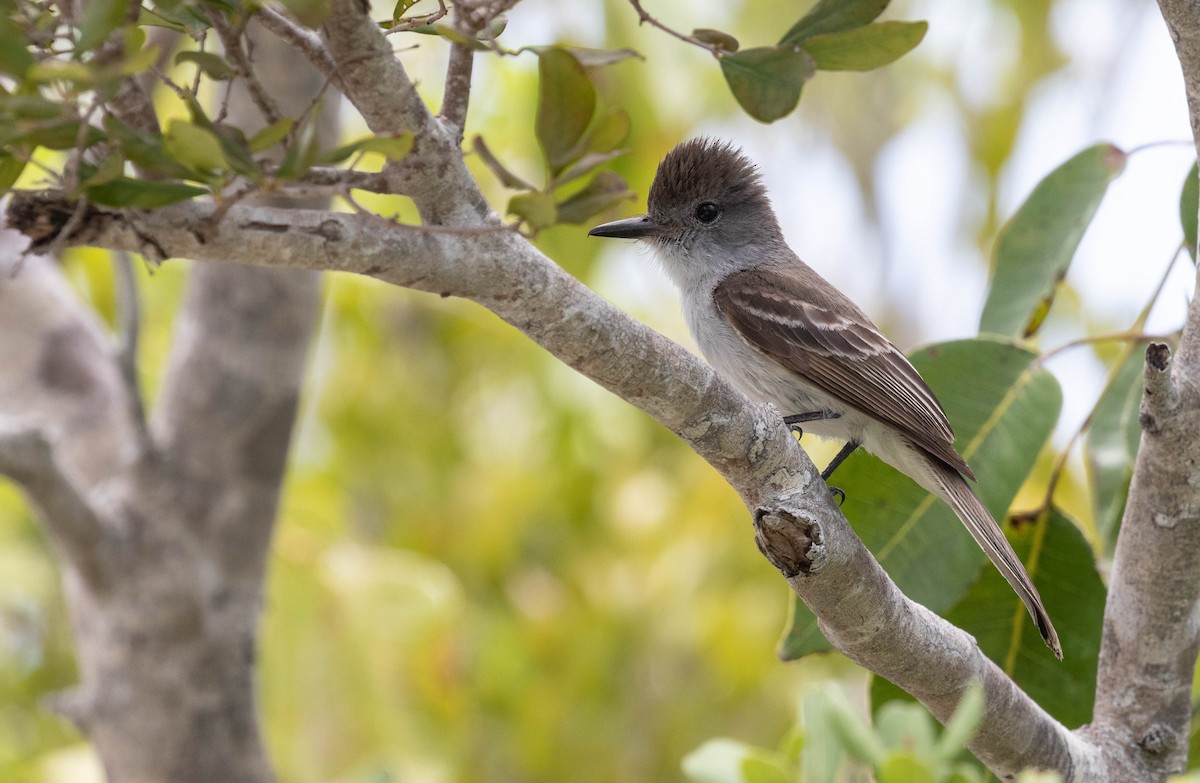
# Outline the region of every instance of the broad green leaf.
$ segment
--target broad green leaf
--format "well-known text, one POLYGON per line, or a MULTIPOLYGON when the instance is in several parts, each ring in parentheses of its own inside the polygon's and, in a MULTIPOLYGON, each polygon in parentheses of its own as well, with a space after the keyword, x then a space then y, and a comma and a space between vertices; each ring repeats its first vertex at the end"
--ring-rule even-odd
POLYGON ((104 127, 110 138, 118 144, 126 158, 147 172, 174 178, 183 178, 189 175, 190 170, 175 160, 163 149, 161 137, 155 134, 145 134, 140 132, 111 115, 106 115, 103 122, 104 127))
POLYGON ((122 177, 124 173, 124 158, 118 151, 108 155, 97 165, 86 163, 80 164, 80 184, 85 187, 91 187, 98 186, 122 177))
POLYGON ((237 75, 237 69, 221 56, 210 52, 192 51, 185 51, 177 53, 174 59, 177 65, 189 62, 194 63, 205 74, 213 79, 221 81, 230 79, 237 75))
POLYGON ((780 44, 791 43, 799 43, 817 35, 840 32, 860 27, 870 23, 881 14, 888 4, 890 0, 820 0, 810 11, 788 30, 781 40, 780 44))
POLYGON ((550 48, 539 55, 539 94, 535 125, 536 135, 551 172, 556 173, 574 160, 580 152, 580 142, 594 114, 596 99, 595 90, 585 70, 576 58, 562 49, 550 48))
POLYGON ((627 112, 622 109, 615 109, 600 116, 595 123, 588 137, 587 146, 588 150, 595 153, 607 153, 617 150, 628 138, 631 127, 631 121, 627 112))
POLYGON ((883 704, 874 711, 873 723, 877 734, 888 748, 905 747, 923 756, 931 755, 935 744, 934 721, 927 711, 917 703, 907 700, 895 700, 883 704))
POLYGON ((704 28, 700 28, 692 31, 692 37, 703 42, 714 46, 726 52, 736 52, 739 48, 739 42, 734 36, 719 30, 704 28))
MULTIPOLYGON (((68 150, 77 148, 80 144, 80 122, 73 120, 66 120, 59 122, 23 123, 11 129, 11 133, 0 133, 0 147, 8 148, 31 147, 41 147, 54 150, 68 150)), ((106 135, 99 129, 89 125, 83 133, 82 147, 86 148, 104 139, 106 135)))
POLYGON ((540 191, 530 191, 514 195, 509 201, 507 212, 520 218, 536 231, 553 225, 557 219, 557 208, 552 196, 540 191))
POLYGON ((822 689, 815 689, 804 694, 801 701, 801 713, 806 740, 804 751, 801 757, 801 768, 802 774, 799 779, 807 783, 834 783, 841 768, 845 753, 833 733, 828 716, 828 690, 834 686, 830 685, 822 689))
POLYGON ((817 70, 838 71, 867 71, 888 65, 913 49, 922 41, 928 28, 927 22, 902 22, 890 21, 871 24, 845 32, 823 34, 805 40, 802 47, 813 57, 817 70))
POLYGON ((605 153, 586 153, 557 176, 553 178, 553 186, 557 187, 583 177, 612 160, 625 154, 628 150, 617 150, 605 153))
MULTIPOLYGON (((1053 375, 1036 365, 1036 353, 999 340, 982 338, 941 343, 912 354, 912 362, 939 398, 957 435, 956 446, 980 478, 973 488, 993 517, 1000 521, 1035 464, 1038 453, 1055 426, 1061 405, 1061 391, 1053 375)), ((951 510, 907 478, 860 449, 836 471, 830 483, 846 491, 843 512, 886 571, 908 597, 940 613, 958 603, 987 560, 951 510)), ((779 654, 786 660, 829 649, 811 612, 803 603, 795 600, 792 620, 780 644, 779 654)))
POLYGON ((1111 553, 1122 518, 1140 441, 1141 429, 1139 417, 1143 386, 1144 344, 1130 345, 1127 353, 1114 369, 1090 419, 1083 450, 1091 494, 1093 514, 1096 531, 1105 545, 1105 551, 1111 553))
POLYGON ((172 30, 178 33, 184 33, 187 29, 185 26, 143 6, 140 10, 137 24, 140 26, 146 26, 159 27, 172 30))
POLYGON ((512 189, 529 190, 535 190, 534 186, 512 172, 499 161, 490 150, 481 136, 476 135, 473 140, 473 149, 480 159, 497 177, 505 187, 512 189))
POLYGON ((629 48, 613 49, 601 49, 565 46, 550 46, 538 45, 521 47, 517 53, 529 51, 541 55, 553 49, 557 49, 566 52, 576 59, 580 65, 587 69, 594 69, 611 65, 629 59, 646 59, 635 50, 629 48))
POLYGON ((956 758, 977 733, 984 713, 985 701, 983 686, 978 682, 974 682, 963 694, 954 712, 937 741, 934 752, 939 761, 949 762, 956 758))
POLYGON ((792 783, 793 777, 782 764, 781 760, 760 752, 745 759, 741 766, 741 773, 743 780, 747 783, 792 783))
POLYGON ((20 78, 24 77, 27 70, 34 62, 33 58, 27 48, 28 42, 27 37, 8 14, 0 14, 0 73, 20 78))
POLYGON ((106 183, 86 189, 89 200, 97 204, 116 207, 129 207, 150 210, 208 193, 206 189, 182 183, 161 181, 145 181, 122 177, 106 183))
POLYGON ((36 63, 28 68, 25 73, 25 78, 30 82, 37 84, 47 84, 53 82, 70 82, 78 86, 85 86, 94 83, 97 79, 97 72, 93 65, 68 60, 48 59, 36 63))
POLYGON ((295 121, 290 117, 285 117, 256 132, 248 141, 248 146, 251 152, 261 152, 283 141, 292 130, 295 121))
MULTIPOLYGON (((1030 696, 1064 724, 1074 726, 1088 722, 1091 713, 1106 590, 1096 570, 1092 550, 1075 525, 1056 508, 1036 520, 1028 520, 1005 531, 1016 552, 1025 563, 1036 562, 1036 568, 1029 569, 1062 642, 1065 660, 1057 662, 1039 637, 1023 605, 994 567, 985 569, 960 603, 947 614, 947 619, 974 635, 984 653, 1003 668, 1030 696)), ((897 700, 911 701, 911 696, 878 675, 871 683, 871 705, 898 704, 897 700)))
POLYGON ((283 158, 275 175, 281 179, 299 179, 314 165, 319 151, 317 144, 315 124, 312 120, 312 114, 309 119, 301 123, 293 139, 292 144, 285 149, 283 158))
POLYGON ((180 119, 172 119, 163 136, 163 149, 173 159, 196 172, 208 173, 227 170, 229 166, 222 148, 222 144, 216 135, 207 129, 180 119))
POLYGON ((320 154, 317 158, 318 162, 331 163, 339 163, 358 153, 377 153, 392 161, 400 161, 411 151, 413 143, 413 134, 409 131, 392 136, 369 136, 320 154))
POLYGON ((610 170, 598 173, 584 188, 558 204, 557 215, 560 222, 572 224, 581 224, 598 214, 625 200, 635 197, 621 177, 610 170))
POLYGON ((80 25, 80 36, 76 47, 79 52, 89 51, 103 43, 107 38, 121 23, 128 8, 127 0, 90 0, 84 6, 83 16, 80 25))
POLYGON ((232 125, 222 123, 207 127, 214 134, 220 143, 222 151, 231 168, 235 171, 255 181, 261 179, 261 172, 253 159, 249 145, 242 129, 232 125))
POLYGON ((738 103, 753 118, 764 123, 770 123, 787 115, 796 107, 805 81, 813 75, 815 69, 812 58, 802 50, 791 46, 755 48, 725 55, 720 58, 722 72, 730 89, 738 103))
POLYGON ((1045 300, 1052 299, 1058 284, 1065 275, 1077 248, 1109 185, 1124 169, 1126 153, 1110 144, 1099 144, 1082 151, 1060 166, 1043 179, 1001 231, 995 246, 991 284, 980 322, 980 332, 1012 336, 1028 336, 1040 306, 1045 300))
POLYGON ((6 191, 13 186, 26 166, 26 161, 8 154, 0 153, 0 192, 6 191))
POLYGON ((1200 209, 1200 176, 1198 172, 1197 164, 1193 163, 1181 189, 1180 204, 1180 219, 1183 230, 1185 244, 1194 262, 1197 258, 1197 222, 1200 209))
POLYGON ((6 95, 0 96, 0 116, 9 116, 15 119, 38 120, 48 120, 64 116, 64 105, 58 102, 49 100, 39 94, 28 95, 6 95))
POLYGON ((878 766, 887 755, 886 749, 870 727, 856 714, 844 696, 834 688, 830 688, 827 695, 826 708, 826 719, 834 736, 843 750, 853 759, 871 767, 878 766))
POLYGON ((948 619, 974 636, 985 654, 998 664, 1035 701, 1065 725, 1078 727, 1091 719, 1106 590, 1096 570, 1092 549, 1072 521, 1055 507, 1038 519, 1025 521, 1007 531, 1015 552, 1025 562, 1062 642, 1064 658, 1060 663, 1045 646, 1021 602, 995 568, 987 568, 958 605, 946 615, 948 619))
POLYGON ((877 769, 875 778, 878 783, 939 783, 940 778, 936 776, 929 762, 920 758, 908 751, 899 750, 890 754, 877 769))

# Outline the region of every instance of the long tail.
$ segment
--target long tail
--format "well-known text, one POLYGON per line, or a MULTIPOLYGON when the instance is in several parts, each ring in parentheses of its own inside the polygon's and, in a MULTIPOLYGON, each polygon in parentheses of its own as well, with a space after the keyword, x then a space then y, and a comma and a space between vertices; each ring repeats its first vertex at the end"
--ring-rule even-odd
POLYGON ((1002 531, 959 472, 930 458, 932 477, 939 491, 935 491, 955 512, 977 543, 1021 599, 1034 621, 1042 638, 1058 659, 1062 660, 1062 651, 1058 636, 1035 588, 1023 565, 1009 544, 1002 531))

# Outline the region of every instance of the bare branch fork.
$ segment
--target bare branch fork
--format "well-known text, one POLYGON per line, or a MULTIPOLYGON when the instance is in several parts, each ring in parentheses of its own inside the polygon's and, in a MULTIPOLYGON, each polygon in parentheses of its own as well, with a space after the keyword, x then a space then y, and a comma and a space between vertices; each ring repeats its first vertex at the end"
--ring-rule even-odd
MULTIPOLYGON (((335 0, 333 13, 318 39, 277 11, 263 10, 263 25, 298 49, 340 88, 377 135, 411 130, 415 138, 412 154, 385 169, 386 189, 412 197, 426 226, 453 227, 453 231, 414 231, 359 215, 236 204, 211 231, 212 207, 192 202, 144 214, 78 206, 46 193, 13 199, 8 222, 37 240, 142 252, 150 242, 169 256, 285 268, 349 271, 435 294, 468 298, 492 310, 570 366, 645 411, 681 437, 738 491, 754 515, 756 543, 818 617, 826 637, 847 656, 911 692, 945 721, 972 680, 982 680, 988 703, 982 729, 970 749, 1006 780, 1028 765, 1056 769, 1069 781, 1162 780, 1186 759, 1188 686, 1198 644, 1194 616, 1200 588, 1200 490, 1186 473, 1200 442, 1200 305, 1193 304, 1175 358, 1154 346, 1147 362, 1146 429, 1113 570, 1093 725, 1075 733, 1055 722, 983 655, 968 635, 903 596, 851 530, 774 409, 751 404, 689 353, 604 302, 513 232, 504 230, 464 165, 459 144, 468 104, 470 65, 463 51, 452 57, 441 118, 428 111, 381 31, 355 0, 335 0), (72 226, 53 217, 81 215, 72 226)), ((1200 140, 1200 21, 1185 0, 1160 0, 1183 64, 1194 128, 1200 140)), ((186 444, 186 431, 154 429, 167 444, 186 444)))

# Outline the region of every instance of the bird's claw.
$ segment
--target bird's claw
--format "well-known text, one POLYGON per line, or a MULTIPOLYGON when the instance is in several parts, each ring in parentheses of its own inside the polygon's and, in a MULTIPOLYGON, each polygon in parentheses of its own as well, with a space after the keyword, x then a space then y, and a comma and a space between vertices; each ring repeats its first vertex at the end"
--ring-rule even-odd
POLYGON ((841 507, 846 498, 845 492, 839 488, 835 487, 828 487, 830 493, 834 495, 837 500, 839 507, 841 507))

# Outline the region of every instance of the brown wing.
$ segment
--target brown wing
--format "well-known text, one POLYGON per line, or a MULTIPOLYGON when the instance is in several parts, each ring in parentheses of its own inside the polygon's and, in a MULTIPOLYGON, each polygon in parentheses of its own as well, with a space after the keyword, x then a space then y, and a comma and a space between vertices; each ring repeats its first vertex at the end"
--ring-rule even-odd
POLYGON ((749 344, 767 354, 817 388, 904 434, 907 438, 964 475, 974 479, 973 472, 953 447, 954 434, 940 403, 904 355, 850 301, 810 269, 797 263, 794 268, 762 268, 733 273, 714 289, 714 303, 749 344))

